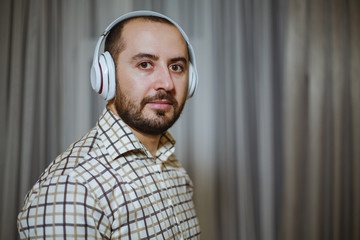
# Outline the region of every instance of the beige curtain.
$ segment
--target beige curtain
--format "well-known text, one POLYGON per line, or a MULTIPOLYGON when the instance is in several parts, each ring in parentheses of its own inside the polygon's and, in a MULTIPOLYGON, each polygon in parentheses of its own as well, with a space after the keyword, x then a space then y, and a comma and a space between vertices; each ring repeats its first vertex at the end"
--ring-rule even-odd
POLYGON ((132 10, 147 9, 162 12, 177 21, 188 34, 196 52, 200 79, 199 88, 194 98, 189 101, 180 119, 171 130, 177 142, 177 155, 195 183, 195 201, 202 231, 202 239, 212 240, 225 239, 253 240, 298 239, 360 239, 360 8, 360 2, 356 0, 277 0, 273 1, 265 0, 121 0, 1 0, 0 5, 0 145, 0 239, 17 239, 16 218, 27 192, 47 165, 70 144, 79 138, 94 125, 105 104, 90 88, 89 72, 94 46, 99 35, 110 22, 121 14, 132 10))
POLYGON ((62 88, 59 69, 61 50, 59 17, 58 5, 57 1, 1 1, 0 7, 1 43, 0 51, 1 59, 0 67, 1 77, 0 88, 1 94, 1 135, 1 181, 0 185, 1 197, 0 207, 1 211, 0 231, 0 239, 16 239, 17 234, 16 225, 16 219, 19 208, 23 203, 22 199, 48 162, 48 158, 54 156, 55 152, 59 152, 59 139, 61 135, 59 124, 61 112, 60 107, 61 102, 60 95, 62 88))
POLYGON ((360 1, 351 1, 332 0, 330 1, 288 1, 288 7, 287 42, 286 46, 285 93, 285 138, 284 150, 285 162, 284 206, 281 224, 281 235, 283 239, 359 239, 360 213, 360 203, 359 199, 360 183, 359 179, 360 169, 360 118, 360 30, 359 25, 360 1))

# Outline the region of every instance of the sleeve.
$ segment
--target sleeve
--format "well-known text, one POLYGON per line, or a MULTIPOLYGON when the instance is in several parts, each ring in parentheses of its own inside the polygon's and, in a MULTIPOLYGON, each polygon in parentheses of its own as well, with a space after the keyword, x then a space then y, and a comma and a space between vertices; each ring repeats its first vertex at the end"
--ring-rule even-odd
POLYGON ((99 200, 92 195, 85 186, 68 176, 58 176, 45 181, 33 189, 25 201, 24 207, 18 216, 17 222, 19 234, 21 239, 63 239, 67 238, 74 239, 110 239, 111 233, 111 228, 110 223, 104 212, 100 207, 99 200))

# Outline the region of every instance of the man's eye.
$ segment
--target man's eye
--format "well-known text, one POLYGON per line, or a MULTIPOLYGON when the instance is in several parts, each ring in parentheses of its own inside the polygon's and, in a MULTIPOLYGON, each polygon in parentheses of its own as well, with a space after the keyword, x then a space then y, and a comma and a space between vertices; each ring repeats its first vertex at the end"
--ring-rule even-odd
POLYGON ((147 62, 143 62, 139 64, 138 67, 142 69, 150 69, 152 67, 151 63, 147 62))
POLYGON ((170 68, 171 70, 175 72, 179 72, 183 71, 183 67, 179 65, 173 64, 175 65, 171 65, 170 68))

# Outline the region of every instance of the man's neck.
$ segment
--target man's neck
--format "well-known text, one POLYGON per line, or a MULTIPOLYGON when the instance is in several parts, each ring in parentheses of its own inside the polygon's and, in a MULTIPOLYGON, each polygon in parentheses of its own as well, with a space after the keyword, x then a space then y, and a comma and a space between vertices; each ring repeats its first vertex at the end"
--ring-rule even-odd
MULTIPOLYGON (((162 134, 157 135, 153 135, 144 133, 137 130, 129 126, 129 127, 132 131, 134 134, 146 148, 151 154, 154 157, 156 157, 156 153, 158 148, 161 135, 162 134)), ((116 115, 119 117, 120 117, 117 112, 115 108, 114 104, 109 104, 108 106, 111 111, 116 115)))

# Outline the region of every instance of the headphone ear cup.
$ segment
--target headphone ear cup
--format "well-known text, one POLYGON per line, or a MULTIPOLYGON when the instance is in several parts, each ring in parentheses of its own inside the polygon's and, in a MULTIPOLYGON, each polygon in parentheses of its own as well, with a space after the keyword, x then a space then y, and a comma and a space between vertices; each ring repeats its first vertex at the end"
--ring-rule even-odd
POLYGON ((103 54, 107 64, 108 70, 108 93, 106 98, 104 99, 108 101, 114 98, 115 97, 116 89, 116 76, 115 65, 111 54, 107 51, 103 53, 103 54))
POLYGON ((99 58, 99 62, 101 78, 101 84, 100 89, 98 93, 105 99, 107 98, 109 86, 109 78, 108 67, 104 54, 101 54, 99 58))
POLYGON ((191 98, 194 94, 198 84, 198 76, 196 70, 191 62, 190 61, 189 68, 189 72, 188 89, 188 93, 187 98, 191 98))
POLYGON ((102 83, 101 84, 102 78, 99 63, 98 61, 94 61, 92 67, 91 66, 90 79, 92 88, 95 92, 99 93, 102 83))

